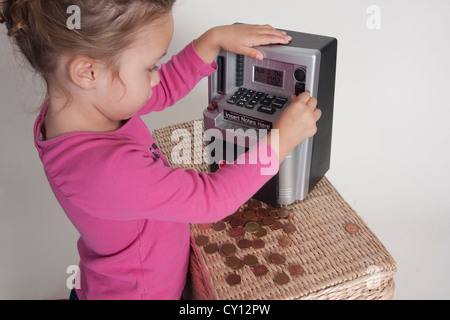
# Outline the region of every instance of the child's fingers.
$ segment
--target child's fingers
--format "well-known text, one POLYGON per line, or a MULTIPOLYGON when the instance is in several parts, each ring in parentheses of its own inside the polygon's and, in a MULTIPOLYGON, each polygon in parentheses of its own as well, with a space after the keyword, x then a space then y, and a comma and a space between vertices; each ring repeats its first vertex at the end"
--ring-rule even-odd
POLYGON ((307 104, 311 98, 311 96, 309 92, 305 92, 301 94, 298 97, 294 95, 293 97, 293 101, 299 101, 300 103, 307 104))
POLYGON ((316 108, 313 113, 316 123, 322 116, 322 112, 321 110, 316 108))
POLYGON ((288 44, 292 39, 291 37, 284 34, 276 30, 275 31, 269 32, 260 32, 257 34, 256 41, 256 45, 280 44, 288 44))
POLYGON ((315 109, 317 107, 318 103, 317 99, 315 98, 310 98, 308 102, 305 104, 309 107, 313 109, 315 109))
POLYGON ((236 53, 238 53, 249 57, 256 60, 262 60, 264 59, 264 55, 258 50, 253 48, 248 47, 244 47, 240 50, 241 51, 236 53))

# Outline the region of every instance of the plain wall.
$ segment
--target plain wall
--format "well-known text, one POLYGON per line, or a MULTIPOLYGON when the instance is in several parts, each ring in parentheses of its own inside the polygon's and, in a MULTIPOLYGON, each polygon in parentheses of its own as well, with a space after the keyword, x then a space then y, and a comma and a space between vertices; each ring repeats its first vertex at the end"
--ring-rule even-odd
MULTIPOLYGON (((450 29, 450 2, 446 0, 373 0, 321 0, 315 1, 293 0, 257 0, 235 1, 179 0, 174 11, 176 24, 175 34, 168 57, 182 49, 185 45, 213 26, 238 22, 262 24, 269 23, 278 28, 332 36, 339 39, 339 52, 332 159, 332 168, 327 176, 349 204, 353 206, 391 253, 398 264, 395 299, 450 299, 449 269, 450 223, 449 171, 450 104, 448 98, 450 87, 449 39, 450 29), (380 29, 371 30, 366 24, 371 15, 366 9, 375 4, 381 13, 380 29)), ((0 299, 67 299, 69 292, 66 285, 68 267, 79 263, 76 248, 77 233, 58 205, 47 183, 33 143, 33 126, 45 89, 37 76, 33 75, 11 47, 4 26, 0 28, 0 299)), ((207 83, 206 78, 174 108, 145 118, 151 130, 177 123, 201 118, 207 103, 207 83)))

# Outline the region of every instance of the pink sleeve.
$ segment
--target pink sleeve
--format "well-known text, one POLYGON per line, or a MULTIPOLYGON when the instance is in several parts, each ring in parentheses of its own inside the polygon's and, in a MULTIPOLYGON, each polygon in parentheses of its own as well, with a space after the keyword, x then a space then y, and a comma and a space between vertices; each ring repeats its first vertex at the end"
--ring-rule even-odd
POLYGON ((102 219, 122 221, 133 219, 151 219, 155 220, 188 223, 209 223, 216 222, 233 213, 279 171, 279 160, 272 148, 264 142, 260 142, 246 154, 241 156, 235 163, 224 167, 216 173, 206 174, 190 170, 172 169, 143 149, 129 144, 118 147, 95 151, 95 158, 108 159, 101 162, 101 169, 97 160, 82 158, 89 163, 99 165, 82 165, 78 168, 86 172, 76 172, 74 179, 67 178, 62 189, 70 190, 70 195, 66 195, 76 206, 102 219), (79 176, 89 177, 89 183, 79 183, 79 176), (258 163, 251 164, 254 158, 258 163), (75 181, 73 185, 66 181, 75 181))
POLYGON ((198 55, 195 51, 194 46, 194 42, 192 42, 169 61, 160 67, 159 74, 161 80, 160 84, 153 88, 153 93, 152 97, 144 107, 139 111, 138 115, 144 115, 154 111, 160 111, 173 105, 188 94, 198 83, 203 78, 217 71, 217 65, 215 62, 211 65, 206 64, 198 55))

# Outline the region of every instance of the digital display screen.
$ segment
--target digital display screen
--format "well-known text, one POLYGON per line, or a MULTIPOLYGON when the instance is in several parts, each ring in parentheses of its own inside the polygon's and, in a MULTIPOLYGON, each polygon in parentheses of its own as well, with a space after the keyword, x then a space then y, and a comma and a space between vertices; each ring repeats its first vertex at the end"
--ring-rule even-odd
POLYGON ((284 86, 284 71, 269 69, 261 67, 255 66, 254 69, 254 82, 257 82, 281 88, 285 87, 284 86))

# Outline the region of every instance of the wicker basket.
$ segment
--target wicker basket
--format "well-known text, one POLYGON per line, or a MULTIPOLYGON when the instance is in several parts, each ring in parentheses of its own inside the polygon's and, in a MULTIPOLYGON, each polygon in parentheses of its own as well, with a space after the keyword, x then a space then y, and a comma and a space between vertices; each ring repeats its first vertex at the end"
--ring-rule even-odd
MULTIPOLYGON (((227 243, 235 244, 240 238, 232 238, 228 235, 229 225, 224 231, 202 230, 196 225, 191 225, 192 241, 191 260, 187 291, 191 299, 206 300, 251 300, 352 299, 393 299, 395 286, 394 279, 397 268, 394 260, 386 249, 355 211, 347 204, 328 180, 324 178, 306 199, 284 207, 295 213, 286 221, 296 225, 296 231, 288 236, 293 241, 289 247, 281 247, 278 241, 281 236, 285 236, 282 230, 269 230, 267 235, 263 238, 266 244, 263 249, 246 248, 237 250, 236 257, 241 258, 249 254, 254 255, 269 268, 269 272, 261 277, 256 277, 249 266, 235 271, 225 265, 225 259, 217 253, 210 255, 195 244, 194 239, 201 234, 207 235, 211 242, 221 245, 227 243), (284 285, 279 285, 274 282, 275 273, 283 272, 289 275, 287 269, 291 264, 300 265, 304 270, 303 276, 290 276, 290 282, 284 285), (270 253, 282 253, 286 258, 286 262, 280 266, 265 262, 270 253), (226 277, 231 273, 239 274, 242 280, 239 285, 231 286, 226 283, 226 277), (345 229, 349 223, 357 225, 360 230, 356 233, 350 233, 345 229)), ((154 137, 162 151, 173 166, 170 157, 173 147, 180 143, 171 141, 172 133, 176 130, 186 130, 194 136, 194 124, 198 135, 193 139, 201 139, 197 132, 202 121, 184 123, 154 131, 154 137)), ((207 172, 209 167, 205 164, 199 165, 185 165, 184 168, 194 169, 200 172, 207 172)), ((252 240, 256 236, 246 233, 245 238, 252 240)), ((185 141, 193 145, 195 141, 185 141)))

